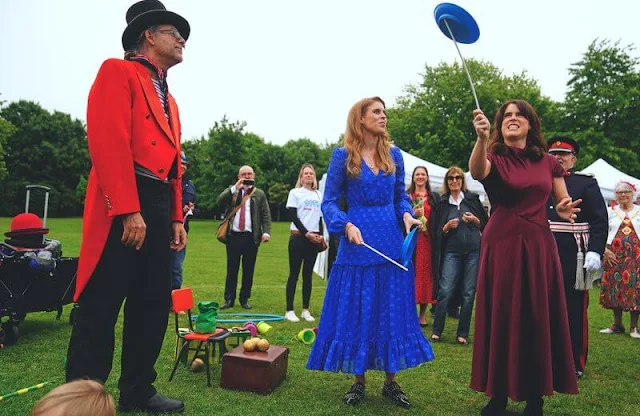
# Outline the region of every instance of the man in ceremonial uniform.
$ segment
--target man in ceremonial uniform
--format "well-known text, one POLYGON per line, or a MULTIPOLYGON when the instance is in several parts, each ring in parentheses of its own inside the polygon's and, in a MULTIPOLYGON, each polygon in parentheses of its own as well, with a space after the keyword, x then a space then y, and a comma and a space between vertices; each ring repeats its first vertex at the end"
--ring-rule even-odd
POLYGON ((582 377, 587 358, 588 348, 588 332, 587 309, 589 297, 588 289, 592 287, 593 274, 600 269, 602 256, 606 245, 608 221, 607 208, 596 180, 592 175, 576 172, 574 168, 579 152, 579 145, 572 138, 559 136, 549 139, 549 152, 569 174, 565 179, 567 190, 573 200, 582 199, 581 210, 577 215, 576 221, 572 224, 559 218, 555 209, 555 203, 550 199, 547 212, 550 226, 556 240, 562 265, 570 333, 577 379, 582 377))

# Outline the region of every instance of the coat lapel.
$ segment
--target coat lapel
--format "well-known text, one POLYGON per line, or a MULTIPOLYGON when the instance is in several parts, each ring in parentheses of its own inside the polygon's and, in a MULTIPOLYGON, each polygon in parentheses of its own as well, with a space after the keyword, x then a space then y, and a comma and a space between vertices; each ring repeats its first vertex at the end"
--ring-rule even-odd
POLYGON ((168 122, 152 81, 147 69, 140 65, 136 65, 136 72, 144 93, 145 97, 154 117, 161 128, 166 135, 175 145, 176 139, 172 133, 168 122))

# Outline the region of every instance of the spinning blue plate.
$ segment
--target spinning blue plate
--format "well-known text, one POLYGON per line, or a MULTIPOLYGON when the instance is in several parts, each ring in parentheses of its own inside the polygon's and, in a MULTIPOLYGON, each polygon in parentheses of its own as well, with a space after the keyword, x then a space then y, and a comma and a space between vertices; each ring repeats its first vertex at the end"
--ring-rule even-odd
POLYGON ((415 250, 417 242, 418 236, 418 227, 414 227, 407 235, 404 240, 401 251, 401 264, 406 267, 408 267, 412 260, 413 254, 415 250))

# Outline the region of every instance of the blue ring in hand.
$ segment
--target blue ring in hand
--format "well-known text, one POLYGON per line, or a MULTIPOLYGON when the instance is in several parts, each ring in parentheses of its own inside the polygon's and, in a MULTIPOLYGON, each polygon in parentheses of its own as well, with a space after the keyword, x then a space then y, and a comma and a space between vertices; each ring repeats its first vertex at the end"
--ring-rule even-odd
POLYGON ((477 23, 470 13, 461 7, 451 3, 442 3, 434 8, 434 16, 438 26, 444 35, 451 39, 451 36, 444 22, 446 20, 455 38, 454 40, 460 43, 471 44, 478 40, 480 33, 479 28, 477 23))

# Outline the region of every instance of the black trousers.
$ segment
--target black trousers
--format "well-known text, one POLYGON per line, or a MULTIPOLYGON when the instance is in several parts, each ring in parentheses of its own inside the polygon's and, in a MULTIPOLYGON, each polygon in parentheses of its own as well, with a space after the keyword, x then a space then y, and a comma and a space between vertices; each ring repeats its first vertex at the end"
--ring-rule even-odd
POLYGON ((122 218, 114 218, 105 248, 94 272, 78 301, 78 307, 67 354, 66 377, 67 381, 84 378, 106 381, 111 370, 115 343, 114 329, 122 303, 126 299, 124 310, 124 327, 122 341, 121 373, 119 384, 121 403, 143 403, 157 392, 152 384, 157 376, 154 367, 161 348, 166 330, 170 305, 171 277, 170 249, 171 229, 169 191, 168 185, 150 179, 138 178, 138 190, 142 215, 147 226, 144 244, 140 250, 125 247, 120 241, 123 231, 122 218))
POLYGON ((253 278, 256 260, 259 246, 254 243, 252 232, 247 232, 237 233, 231 232, 228 237, 226 246, 227 260, 227 271, 224 297, 226 301, 234 302, 236 297, 236 291, 240 264, 242 263, 242 284, 239 296, 240 303, 246 302, 251 296, 251 291, 253 283, 253 278))
POLYGON ((575 367, 577 371, 584 371, 588 354, 588 331, 587 312, 589 291, 579 291, 574 289, 574 282, 565 281, 565 293, 571 342, 573 356, 575 367))
POLYGON ((312 290, 312 279, 313 269, 317 255, 317 245, 308 240, 304 235, 291 235, 288 246, 289 258, 289 267, 290 271, 286 288, 286 310, 290 311, 294 309, 293 305, 298 278, 301 267, 303 280, 302 293, 303 298, 302 303, 303 309, 308 309, 312 290))

